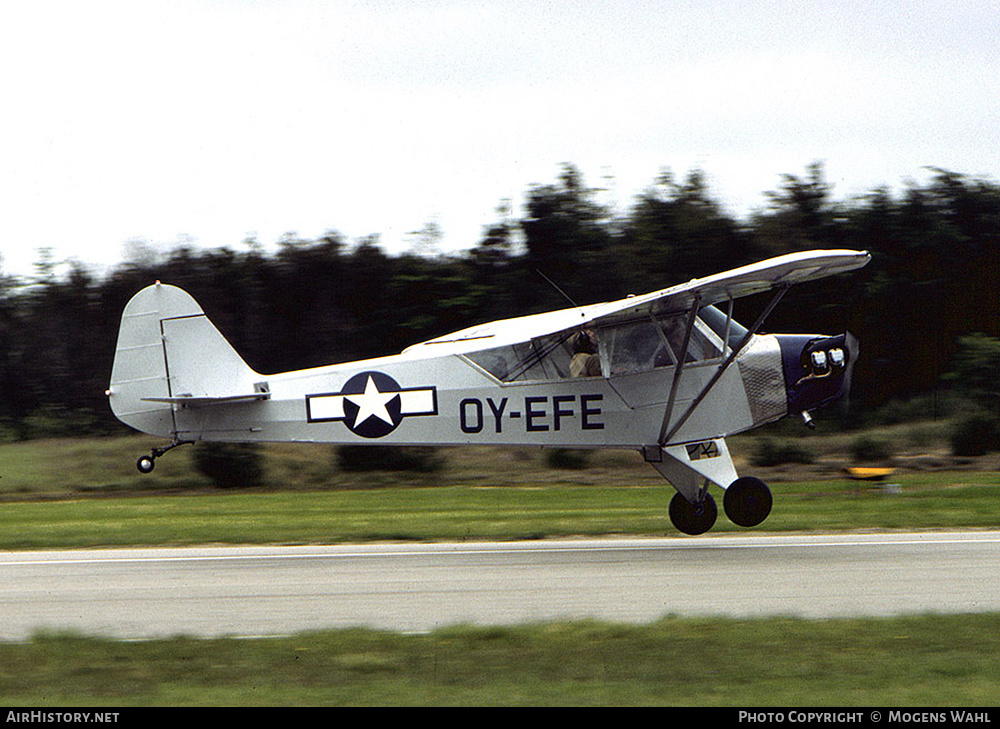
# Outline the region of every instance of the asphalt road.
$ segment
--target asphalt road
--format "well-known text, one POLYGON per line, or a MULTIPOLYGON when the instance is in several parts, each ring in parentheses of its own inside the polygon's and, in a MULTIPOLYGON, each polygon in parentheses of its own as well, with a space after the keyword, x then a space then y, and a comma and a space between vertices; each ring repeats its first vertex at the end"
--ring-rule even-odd
POLYGON ((708 535, 696 538, 563 540, 504 543, 478 543, 122 549, 0 553, 0 640, 24 640, 38 629, 69 629, 87 634, 130 639, 179 635, 206 636, 285 635, 307 630, 361 625, 400 631, 424 631, 456 623, 505 624, 566 618, 593 618, 623 622, 650 622, 666 614, 751 616, 780 615, 815 617, 1000 611, 1000 531, 833 535, 708 535))

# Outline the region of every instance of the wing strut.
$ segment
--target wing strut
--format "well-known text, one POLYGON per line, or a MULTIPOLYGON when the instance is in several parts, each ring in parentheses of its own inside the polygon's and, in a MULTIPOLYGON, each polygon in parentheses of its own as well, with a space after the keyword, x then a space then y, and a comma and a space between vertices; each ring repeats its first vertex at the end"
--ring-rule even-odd
MULTIPOLYGON (((659 443, 661 447, 665 446, 683 425, 690 416, 757 332, 771 312, 776 306, 789 288, 791 284, 784 284, 776 288, 776 292, 767 306, 737 346, 715 373, 711 379, 691 403, 687 409, 665 435, 663 433, 670 415, 673 393, 669 402, 659 443)), ((697 299, 693 307, 692 318, 697 309, 697 299)), ((689 342, 685 337, 685 350, 689 342)), ((675 375, 674 386, 676 386, 677 375, 675 375)))
MULTIPOLYGON (((687 322, 680 354, 673 352, 668 341, 664 338, 665 343, 677 360, 670 392, 659 435, 659 442, 662 446, 666 441, 665 436, 673 409, 681 375, 686 359, 692 333, 699 308, 700 294, 694 301, 687 322)), ((658 326, 657 330, 663 336, 662 332, 658 326)))

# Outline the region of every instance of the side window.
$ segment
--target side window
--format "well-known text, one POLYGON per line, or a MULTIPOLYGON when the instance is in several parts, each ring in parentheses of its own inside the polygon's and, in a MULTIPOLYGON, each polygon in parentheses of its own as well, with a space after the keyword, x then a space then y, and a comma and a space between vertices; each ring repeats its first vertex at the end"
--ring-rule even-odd
POLYGON ((656 319, 642 319, 600 329, 594 332, 600 355, 594 354, 593 368, 573 367, 574 345, 582 331, 573 329, 527 341, 467 354, 467 358, 503 382, 513 382, 535 380, 553 380, 579 376, 600 376, 609 366, 611 375, 646 371, 675 365, 683 355, 686 363, 710 360, 721 356, 721 338, 701 319, 696 320, 686 352, 683 345, 688 318, 687 313, 656 319))
POLYGON ((498 379, 506 382, 509 376, 516 367, 518 361, 518 357, 514 347, 507 346, 473 353, 467 355, 469 359, 498 379))
POLYGON ((529 341, 468 354, 468 358, 498 379, 507 382, 534 380, 548 380, 566 378, 571 376, 570 363, 572 357, 571 342, 575 330, 537 338, 529 341))
POLYGON ((611 374, 623 374, 648 370, 660 366, 666 366, 674 363, 674 355, 666 345, 666 341, 660 334, 654 321, 648 320, 601 329, 600 336, 601 340, 606 343, 611 374))
POLYGON ((697 318, 690 342, 688 354, 688 361, 701 361, 719 358, 722 354, 721 341, 701 320, 697 318))
POLYGON ((708 360, 719 357, 721 353, 720 340, 700 321, 696 320, 686 352, 684 350, 684 340, 687 323, 687 315, 677 315, 654 320, 648 319, 601 329, 600 338, 606 343, 612 375, 643 371, 675 365, 683 355, 686 363, 708 360))

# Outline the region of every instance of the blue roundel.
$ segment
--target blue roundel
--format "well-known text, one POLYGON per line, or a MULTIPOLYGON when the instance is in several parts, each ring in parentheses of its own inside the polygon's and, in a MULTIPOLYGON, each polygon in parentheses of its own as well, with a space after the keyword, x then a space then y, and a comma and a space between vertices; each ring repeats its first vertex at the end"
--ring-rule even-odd
POLYGON ((372 371, 358 374, 352 377, 346 382, 341 391, 344 396, 344 421, 348 428, 357 435, 367 438, 380 438, 392 432, 402 420, 400 386, 394 379, 382 373, 372 371))

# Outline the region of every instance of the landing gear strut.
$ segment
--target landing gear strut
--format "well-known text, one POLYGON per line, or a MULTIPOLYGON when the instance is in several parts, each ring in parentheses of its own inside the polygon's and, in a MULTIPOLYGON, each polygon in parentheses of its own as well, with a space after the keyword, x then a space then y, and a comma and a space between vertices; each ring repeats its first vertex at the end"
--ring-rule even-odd
POLYGON ((173 441, 170 445, 159 447, 154 447, 149 455, 143 455, 136 461, 136 466, 140 473, 147 474, 153 472, 155 465, 155 459, 160 457, 170 450, 178 446, 191 443, 193 441, 173 441))

